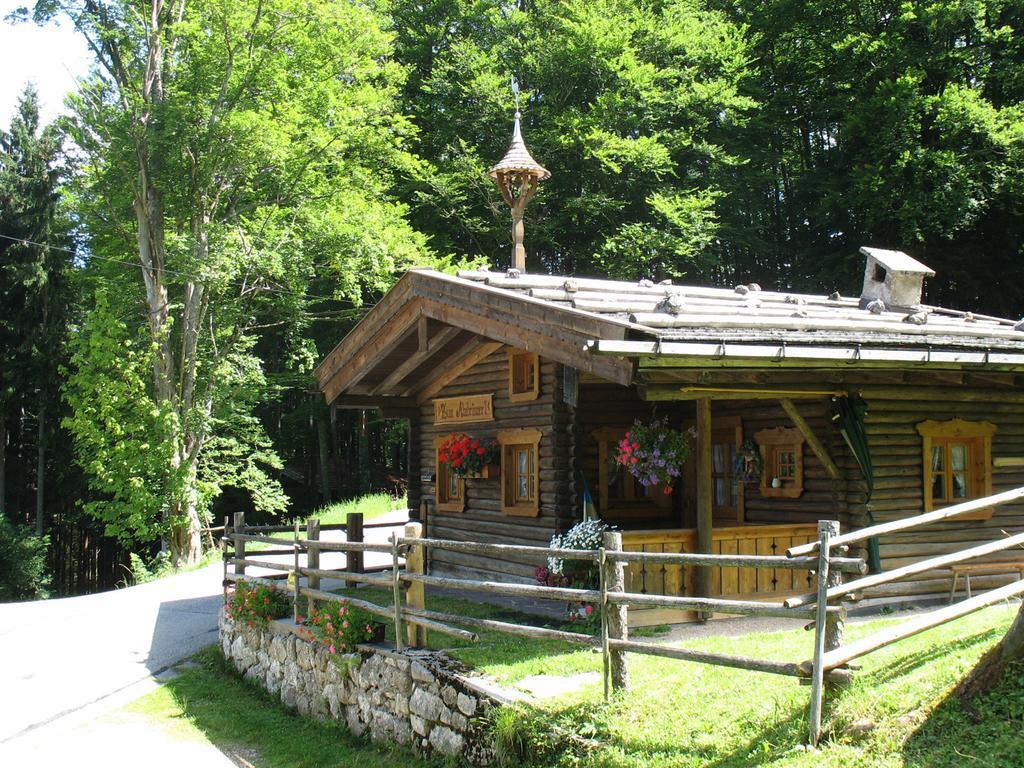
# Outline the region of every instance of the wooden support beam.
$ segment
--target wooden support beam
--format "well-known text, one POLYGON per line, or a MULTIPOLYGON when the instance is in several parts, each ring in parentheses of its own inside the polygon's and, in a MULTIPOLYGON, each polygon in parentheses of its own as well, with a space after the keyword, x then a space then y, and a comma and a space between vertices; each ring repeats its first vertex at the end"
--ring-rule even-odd
MULTIPOLYGON (((712 414, 711 399, 703 398, 697 401, 696 427, 697 431, 696 461, 697 485, 696 521, 697 525, 697 551, 702 554, 712 553, 713 539, 712 432, 712 414)), ((698 566, 696 577, 696 595, 700 597, 709 597, 711 593, 712 570, 710 566, 698 566)))
POLYGON ((418 344, 418 352, 425 352, 428 346, 429 322, 426 317, 421 317, 418 322, 417 326, 418 344))
POLYGON ((417 368, 438 352, 445 345, 461 333, 462 329, 449 326, 439 331, 433 338, 426 339, 421 335, 426 323, 426 318, 421 318, 419 326, 420 332, 420 345, 418 351, 410 356, 396 367, 386 378, 372 388, 370 393, 374 395, 384 393, 391 390, 417 368))
POLYGON ((423 299, 423 310, 425 315, 445 323, 463 328, 515 347, 538 353, 542 356, 599 376, 605 380, 627 386, 632 382, 633 362, 628 360, 594 356, 586 351, 585 346, 589 340, 581 331, 558 328, 552 329, 559 336, 551 335, 532 329, 530 325, 539 325, 537 318, 524 315, 497 319, 485 308, 467 309, 461 306, 453 306, 434 299, 423 299))
POLYGON ((356 395, 342 395, 334 400, 331 405, 340 409, 387 409, 398 412, 403 410, 418 411, 414 398, 408 397, 356 395))
POLYGON ((326 401, 330 403, 348 388, 360 381, 389 354, 393 351, 394 346, 414 330, 420 313, 419 301, 414 300, 406 304, 373 339, 369 341, 347 361, 343 367, 337 370, 326 380, 321 380, 321 389, 324 393, 326 401))
POLYGON ((788 389, 772 388, 713 386, 682 386, 659 384, 638 386, 643 399, 651 401, 710 400, 775 400, 781 397, 818 399, 823 397, 848 394, 846 389, 802 389, 798 388, 788 389))
POLYGON ((456 355, 454 360, 438 367, 436 374, 426 382, 416 395, 416 401, 421 404, 434 397, 449 383, 476 364, 495 352, 504 345, 500 342, 491 342, 478 337, 469 343, 461 352, 456 355))
POLYGON ((792 400, 788 398, 781 398, 780 402, 783 408, 794 424, 804 437, 814 453, 833 479, 840 479, 842 475, 839 469, 824 446, 813 431, 810 426, 799 412, 792 400))

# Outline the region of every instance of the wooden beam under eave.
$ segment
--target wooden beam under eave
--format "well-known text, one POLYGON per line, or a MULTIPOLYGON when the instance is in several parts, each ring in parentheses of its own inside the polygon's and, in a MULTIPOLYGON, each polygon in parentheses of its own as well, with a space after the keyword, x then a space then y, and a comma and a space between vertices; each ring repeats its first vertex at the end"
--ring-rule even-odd
POLYGON ((416 403, 422 404, 436 395, 449 383, 481 361, 504 346, 501 342, 488 341, 479 337, 468 344, 459 354, 455 355, 455 359, 443 367, 439 367, 437 374, 423 386, 416 395, 416 403))
POLYGON ((387 408, 395 410, 407 409, 411 410, 416 409, 415 399, 407 397, 350 395, 346 394, 335 399, 331 404, 334 408, 343 409, 380 409, 387 408))
POLYGON ((787 398, 781 398, 779 402, 794 424, 804 437, 819 460, 824 466, 833 479, 840 479, 842 475, 825 447, 799 412, 792 400, 787 398))
MULTIPOLYGON (((371 394, 381 394, 393 389, 417 368, 433 356, 460 333, 462 333, 462 329, 449 326, 442 329, 431 338, 424 341, 421 334, 419 349, 400 364, 383 380, 371 388, 371 394)), ((422 329, 428 318, 421 318, 419 328, 422 329)))
POLYGON ((642 398, 649 401, 716 400, 776 400, 783 396, 794 399, 801 398, 815 399, 827 396, 848 394, 845 389, 810 389, 794 388, 790 389, 746 387, 686 386, 658 384, 658 385, 639 385, 638 389, 642 398))
POLYGON ((423 299, 423 314, 439 321, 462 328, 514 347, 534 352, 543 357, 575 367, 582 371, 592 373, 608 381, 626 386, 633 382, 633 360, 593 355, 584 349, 588 339, 583 335, 563 330, 559 338, 527 328, 527 318, 519 318, 515 321, 497 320, 482 309, 479 313, 431 299, 423 299))
POLYGON ((335 371, 332 376, 321 384, 327 403, 331 402, 347 389, 360 381, 377 365, 393 351, 393 347, 415 329, 416 323, 420 315, 419 300, 413 300, 396 313, 373 339, 362 346, 360 350, 353 355, 343 367, 335 371))

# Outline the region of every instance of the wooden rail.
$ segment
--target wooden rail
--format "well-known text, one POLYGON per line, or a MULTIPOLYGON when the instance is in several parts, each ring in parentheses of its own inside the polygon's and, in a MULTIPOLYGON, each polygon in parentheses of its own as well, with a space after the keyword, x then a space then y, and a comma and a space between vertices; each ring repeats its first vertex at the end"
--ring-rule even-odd
MULTIPOLYGON (((225 568, 232 563, 238 572, 225 581, 269 582, 243 575, 246 566, 288 571, 293 582, 296 618, 300 601, 343 601, 393 623, 396 647, 425 644, 427 629, 473 642, 478 634, 461 626, 541 639, 552 639, 601 650, 606 694, 629 686, 627 653, 639 653, 812 679, 812 715, 821 711, 822 682, 829 673, 820 658, 835 647, 826 641, 826 627, 841 625, 845 615, 843 606, 796 606, 723 596, 703 597, 628 591, 625 566, 734 568, 780 572, 819 571, 827 581, 829 572, 863 574, 866 568, 861 559, 832 556, 827 546, 823 556, 785 558, 754 548, 749 554, 720 547, 716 553, 623 551, 623 534, 604 533, 603 546, 595 550, 568 549, 424 538, 419 523, 407 523, 403 536, 393 534, 388 544, 359 541, 324 541, 314 519, 304 529, 296 524, 292 540, 293 564, 273 563, 246 556, 245 543, 270 540, 283 544, 286 540, 249 532, 242 519, 236 519, 235 531, 225 533, 225 540, 235 543, 235 557, 224 554, 225 568), (815 620, 816 664, 808 671, 797 663, 706 652, 628 640, 627 619, 629 608, 654 606, 696 611, 710 615, 716 613, 815 620), (596 635, 435 611, 426 608, 426 586, 489 594, 594 604, 600 608, 600 628, 596 635), (445 550, 501 557, 556 558, 594 563, 598 566, 599 588, 558 587, 436 575, 423 572, 429 550, 445 550), (368 551, 391 555, 390 574, 371 575, 350 566, 344 571, 320 568, 319 555, 330 551, 360 554, 368 551), (387 606, 318 589, 321 578, 338 578, 350 583, 370 584, 391 589, 391 605, 387 606), (305 566, 299 561, 302 552, 308 557, 305 566)), ((831 672, 832 679, 843 679, 849 673, 839 668, 831 672)), ((370 526, 350 525, 349 534, 370 526)), ((752 542, 765 533, 750 533, 752 542)))

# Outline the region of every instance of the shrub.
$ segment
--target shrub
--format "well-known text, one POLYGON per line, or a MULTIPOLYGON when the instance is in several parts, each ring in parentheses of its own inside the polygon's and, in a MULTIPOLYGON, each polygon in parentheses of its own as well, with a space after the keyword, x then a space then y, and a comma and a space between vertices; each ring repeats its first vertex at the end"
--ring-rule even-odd
POLYGON ((0 602, 42 599, 48 597, 46 566, 47 538, 36 536, 30 527, 12 524, 0 515, 0 602))
POLYGON ((375 635, 375 622, 371 614, 364 610, 350 605, 347 601, 331 602, 321 608, 314 608, 304 622, 309 636, 326 646, 331 654, 351 652, 357 645, 372 640, 375 635))
POLYGON ((259 627, 265 629, 270 620, 288 616, 292 611, 292 602, 290 596, 281 590, 261 585, 251 585, 239 581, 227 609, 228 616, 235 622, 243 622, 250 628, 259 627))

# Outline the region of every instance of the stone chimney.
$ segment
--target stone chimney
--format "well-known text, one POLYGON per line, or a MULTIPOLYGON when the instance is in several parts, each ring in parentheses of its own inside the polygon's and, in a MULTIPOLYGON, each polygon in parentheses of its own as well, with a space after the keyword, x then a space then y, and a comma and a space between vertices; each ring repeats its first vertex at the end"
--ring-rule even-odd
POLYGON ((886 309, 910 309, 918 307, 921 303, 924 277, 933 277, 936 273, 928 267, 900 251, 861 247, 859 252, 866 257, 864 280, 860 303, 861 308, 865 308, 870 303, 877 300, 883 302, 886 309))

